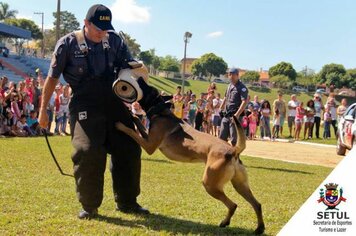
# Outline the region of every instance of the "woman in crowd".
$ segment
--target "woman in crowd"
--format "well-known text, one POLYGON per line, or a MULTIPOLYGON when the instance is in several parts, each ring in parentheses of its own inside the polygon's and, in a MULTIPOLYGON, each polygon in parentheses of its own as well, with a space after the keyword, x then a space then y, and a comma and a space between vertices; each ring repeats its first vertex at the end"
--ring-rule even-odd
POLYGON ((309 100, 305 109, 305 116, 304 133, 303 138, 305 139, 307 134, 308 134, 307 138, 310 139, 312 138, 312 128, 314 123, 315 109, 314 101, 313 100, 309 100))
POLYGON ((260 127, 261 139, 263 139, 266 137, 271 138, 270 119, 271 113, 272 115, 270 103, 266 100, 262 102, 260 110, 261 115, 260 122, 260 127))
POLYGON ((330 125, 332 121, 332 119, 331 114, 329 110, 330 109, 329 107, 325 107, 325 111, 323 117, 324 124, 324 128, 323 139, 330 139, 331 135, 330 134, 330 125))
POLYGON ((314 108, 315 112, 314 117, 314 124, 311 128, 310 136, 312 137, 313 129, 314 126, 315 128, 315 134, 317 139, 321 138, 319 136, 320 125, 322 116, 322 111, 324 111, 324 107, 321 99, 321 95, 319 93, 315 93, 314 96, 314 100, 313 98, 314 104, 314 108))
POLYGON ((326 107, 328 108, 331 115, 331 124, 333 127, 335 136, 336 136, 337 128, 337 123, 336 125, 337 120, 336 105, 335 95, 334 93, 330 93, 326 103, 325 106, 326 107))

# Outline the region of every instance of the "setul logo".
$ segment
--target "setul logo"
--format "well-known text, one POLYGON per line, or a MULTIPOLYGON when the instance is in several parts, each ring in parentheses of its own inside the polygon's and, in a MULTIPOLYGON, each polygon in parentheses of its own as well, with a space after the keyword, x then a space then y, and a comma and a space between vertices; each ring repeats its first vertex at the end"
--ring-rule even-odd
POLYGON ((320 199, 319 197, 318 203, 323 202, 328 208, 325 210, 332 210, 334 209, 339 210, 335 207, 338 206, 341 202, 341 201, 345 202, 346 200, 347 199, 342 196, 343 194, 343 189, 341 188, 338 189, 338 184, 334 183, 330 183, 324 185, 326 189, 320 189, 320 199))

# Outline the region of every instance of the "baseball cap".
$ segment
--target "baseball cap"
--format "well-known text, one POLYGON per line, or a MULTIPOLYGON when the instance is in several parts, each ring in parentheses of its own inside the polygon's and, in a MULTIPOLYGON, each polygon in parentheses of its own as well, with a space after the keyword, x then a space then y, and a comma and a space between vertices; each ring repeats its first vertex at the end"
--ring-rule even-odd
POLYGON ((109 8, 101 4, 96 4, 89 8, 88 12, 87 13, 86 18, 89 22, 93 23, 96 27, 102 30, 114 30, 114 29, 111 23, 112 18, 112 14, 109 8))
POLYGON ((228 69, 228 73, 237 74, 239 73, 238 69, 233 67, 233 68, 228 69))

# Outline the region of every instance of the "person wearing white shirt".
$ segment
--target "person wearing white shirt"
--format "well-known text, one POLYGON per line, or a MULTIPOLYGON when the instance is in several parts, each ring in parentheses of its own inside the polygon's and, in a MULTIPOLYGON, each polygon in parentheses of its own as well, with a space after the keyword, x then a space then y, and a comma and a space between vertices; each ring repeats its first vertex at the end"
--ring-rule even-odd
MULTIPOLYGON (((288 110, 289 108, 288 115, 288 123, 289 131, 290 133, 289 138, 292 138, 292 133, 293 125, 295 126, 296 107, 297 108, 299 104, 299 103, 296 98, 296 95, 294 94, 291 95, 291 99, 288 103, 288 110)), ((295 127, 293 128, 295 129, 295 127)))

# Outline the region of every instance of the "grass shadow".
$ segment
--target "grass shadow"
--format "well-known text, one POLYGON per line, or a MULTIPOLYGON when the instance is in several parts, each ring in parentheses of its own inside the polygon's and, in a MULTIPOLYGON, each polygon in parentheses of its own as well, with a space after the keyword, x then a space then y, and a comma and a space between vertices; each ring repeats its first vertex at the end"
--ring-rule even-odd
POLYGON ((152 79, 166 86, 172 88, 176 88, 170 84, 169 84, 166 82, 156 77, 150 76, 150 79, 152 79))
POLYGON ((256 92, 267 93, 271 92, 271 89, 267 87, 259 87, 255 86, 252 86, 248 87, 249 89, 256 92))
POLYGON ((151 230, 159 232, 163 231, 168 232, 174 235, 181 234, 186 235, 190 234, 207 235, 254 235, 254 231, 235 227, 221 228, 216 225, 205 224, 197 222, 186 220, 174 218, 167 216, 159 214, 151 214, 135 220, 125 220, 118 218, 104 216, 100 216, 96 218, 96 220, 113 224, 120 226, 123 226, 135 228, 141 228, 143 226, 151 230))
MULTIPOLYGON (((176 84, 181 86, 182 84, 182 80, 181 79, 177 79, 165 78, 168 80, 176 84)), ((191 86, 189 81, 187 80, 185 80, 185 86, 191 86)))
POLYGON ((245 166, 248 168, 260 169, 274 171, 285 172, 292 173, 296 173, 310 175, 314 175, 314 173, 304 171, 296 170, 287 169, 277 168, 266 167, 256 166, 245 166))

